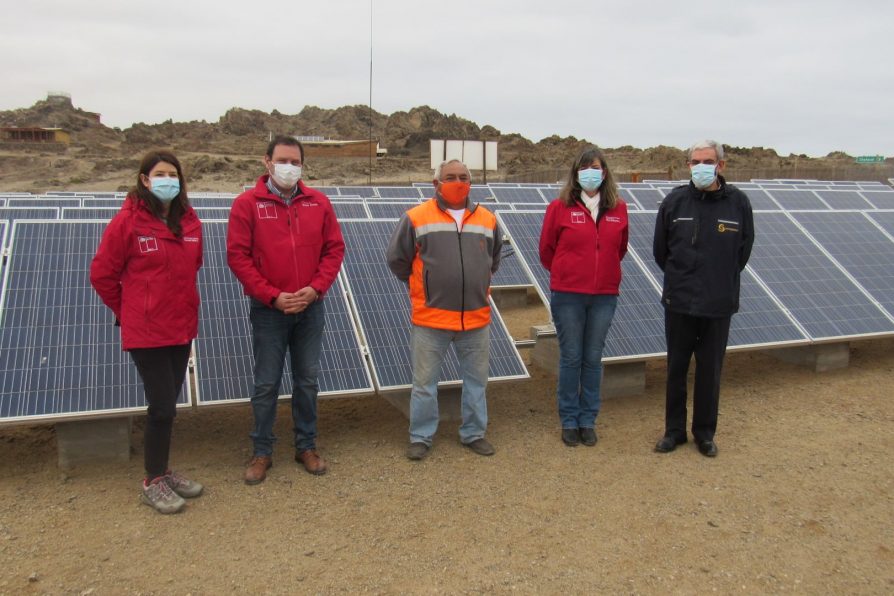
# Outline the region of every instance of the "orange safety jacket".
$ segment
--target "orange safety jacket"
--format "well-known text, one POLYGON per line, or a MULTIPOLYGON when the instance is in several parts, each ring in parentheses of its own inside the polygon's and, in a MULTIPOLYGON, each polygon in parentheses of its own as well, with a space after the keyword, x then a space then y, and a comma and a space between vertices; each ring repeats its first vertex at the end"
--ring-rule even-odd
POLYGON ((386 254, 389 267, 399 280, 408 283, 412 309, 412 322, 416 325, 439 329, 458 331, 477 329, 488 325, 491 319, 489 300, 491 275, 498 269, 503 240, 494 215, 485 208, 467 201, 461 229, 447 210, 447 204, 438 196, 411 209, 402 216, 392 235, 386 254))

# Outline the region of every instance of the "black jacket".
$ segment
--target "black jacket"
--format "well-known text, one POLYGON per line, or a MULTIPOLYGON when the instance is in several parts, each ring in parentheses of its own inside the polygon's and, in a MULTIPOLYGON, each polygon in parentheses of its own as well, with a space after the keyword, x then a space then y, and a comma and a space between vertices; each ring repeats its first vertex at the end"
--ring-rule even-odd
POLYGON ((699 191, 692 183, 673 189, 660 205, 657 217, 653 245, 653 256, 664 272, 662 302, 668 311, 702 317, 728 317, 739 310, 740 271, 746 266, 754 242, 754 230, 752 208, 746 194, 720 177, 720 188, 712 192, 699 191))

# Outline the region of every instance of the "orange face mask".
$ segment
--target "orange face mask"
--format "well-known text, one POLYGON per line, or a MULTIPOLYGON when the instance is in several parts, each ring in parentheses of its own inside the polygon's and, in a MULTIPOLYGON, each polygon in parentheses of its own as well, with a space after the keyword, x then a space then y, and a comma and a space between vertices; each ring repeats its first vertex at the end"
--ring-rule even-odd
POLYGON ((440 194, 449 204, 454 205, 465 204, 466 199, 470 191, 471 182, 452 181, 450 182, 442 182, 440 186, 440 194))

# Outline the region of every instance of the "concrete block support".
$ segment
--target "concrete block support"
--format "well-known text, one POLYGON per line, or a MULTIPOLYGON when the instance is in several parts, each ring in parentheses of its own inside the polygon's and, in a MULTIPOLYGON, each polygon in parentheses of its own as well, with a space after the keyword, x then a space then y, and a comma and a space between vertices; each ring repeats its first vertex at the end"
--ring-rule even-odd
MULTIPOLYGON (((617 397, 642 394, 645 390, 645 362, 630 362, 628 363, 613 363, 604 365, 601 392, 603 398, 617 397)), ((558 374, 559 351, 558 342, 553 325, 531 327, 531 338, 537 340, 531 354, 531 363, 553 374, 558 374)))
POLYGON ((847 367, 849 365, 850 347, 848 342, 840 342, 805 346, 793 347, 768 350, 768 354, 782 361, 807 367, 817 372, 823 372, 847 367))
POLYGON ((130 457, 131 443, 132 416, 56 423, 58 460, 59 466, 65 470, 83 463, 99 461, 128 461, 130 457))
MULTIPOLYGON (((439 414, 441 422, 450 421, 461 421, 461 387, 440 387, 438 393, 439 414)), ((390 392, 381 394, 386 401, 397 409, 409 420, 410 414, 410 393, 408 392, 390 392)))

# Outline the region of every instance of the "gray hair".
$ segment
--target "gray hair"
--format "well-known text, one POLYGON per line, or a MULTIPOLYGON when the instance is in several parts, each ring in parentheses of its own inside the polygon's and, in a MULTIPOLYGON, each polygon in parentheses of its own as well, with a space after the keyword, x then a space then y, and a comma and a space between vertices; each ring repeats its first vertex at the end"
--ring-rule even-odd
POLYGON ((688 158, 691 159, 693 152, 702 149, 712 149, 715 151, 718 161, 724 160, 724 152, 722 144, 715 141, 706 139, 695 143, 688 149, 688 158))
POLYGON ((471 174, 469 169, 461 160, 457 159, 452 159, 445 161, 441 162, 434 170, 434 180, 440 181, 441 172, 444 166, 454 163, 460 163, 465 169, 471 180, 471 174))

